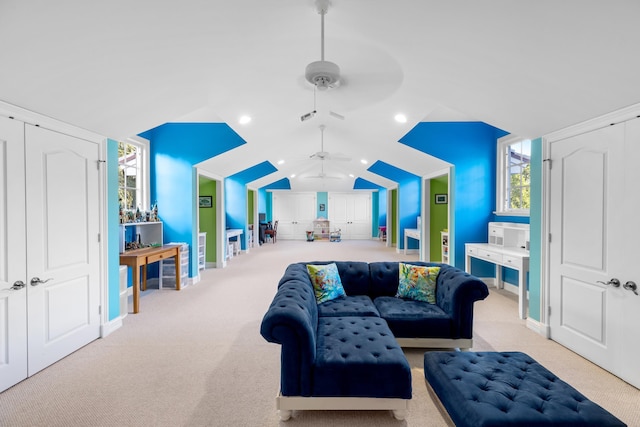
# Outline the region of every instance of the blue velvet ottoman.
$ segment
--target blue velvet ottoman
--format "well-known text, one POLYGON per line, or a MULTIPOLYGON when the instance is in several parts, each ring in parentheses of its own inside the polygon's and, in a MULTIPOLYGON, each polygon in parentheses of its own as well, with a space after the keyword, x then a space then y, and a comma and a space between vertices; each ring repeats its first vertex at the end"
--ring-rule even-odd
POLYGON ((438 351, 424 353, 424 372, 428 387, 435 394, 453 422, 457 427, 518 426, 595 426, 602 427, 627 425, 590 400, 524 353, 518 352, 443 352, 438 351))

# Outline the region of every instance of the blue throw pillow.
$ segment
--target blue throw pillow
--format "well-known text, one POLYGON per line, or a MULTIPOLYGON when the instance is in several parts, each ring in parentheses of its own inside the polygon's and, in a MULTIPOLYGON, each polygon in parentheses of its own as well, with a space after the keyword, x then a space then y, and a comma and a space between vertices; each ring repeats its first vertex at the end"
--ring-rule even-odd
POLYGON ((318 265, 308 264, 307 269, 313 286, 317 304, 327 301, 329 301, 345 295, 345 292, 341 282, 337 267, 335 263, 324 265, 318 265))
POLYGON ((431 303, 436 304, 436 280, 441 267, 433 267, 410 265, 412 264, 399 263, 399 285, 396 297, 404 298, 431 303))

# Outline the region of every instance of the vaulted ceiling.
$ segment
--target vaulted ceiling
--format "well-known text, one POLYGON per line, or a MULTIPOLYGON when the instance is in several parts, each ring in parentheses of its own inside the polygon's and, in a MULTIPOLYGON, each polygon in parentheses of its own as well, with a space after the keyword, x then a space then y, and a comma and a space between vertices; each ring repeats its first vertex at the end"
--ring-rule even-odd
POLYGON ((0 0, 0 100, 121 140, 168 122, 225 122, 248 143, 201 166, 224 177, 268 160, 278 170, 254 183, 258 187, 295 174, 290 186, 295 190, 352 189, 354 178, 361 177, 384 187, 394 184, 366 170, 377 159, 418 175, 443 167, 443 162, 397 142, 420 121, 481 121, 508 132, 534 138, 640 101, 640 57, 635 50, 640 34, 638 0, 542 0, 525 2, 508 0, 464 1, 416 0, 332 0, 325 21, 325 58, 339 65, 344 80, 339 87, 316 92, 304 78, 305 66, 321 57, 320 17, 313 0, 182 0, 90 1, 0 0), (325 152, 351 160, 320 160, 308 158, 321 149, 321 135, 325 152), (316 108, 318 114, 304 122, 300 117, 316 108), (406 114, 406 124, 394 121, 396 113, 406 114), (252 117, 248 125, 238 123, 243 114, 252 117), (305 178, 325 172, 327 179, 305 178))

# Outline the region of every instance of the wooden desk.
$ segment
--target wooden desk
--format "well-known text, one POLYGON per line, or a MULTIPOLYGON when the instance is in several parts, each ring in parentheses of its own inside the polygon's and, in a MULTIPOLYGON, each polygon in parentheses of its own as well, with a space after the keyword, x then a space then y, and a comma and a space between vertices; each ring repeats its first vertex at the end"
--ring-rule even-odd
POLYGON ((142 271, 142 290, 146 290, 147 273, 146 265, 160 261, 169 258, 175 257, 176 290, 180 290, 180 244, 170 244, 157 247, 152 247, 126 251, 120 255, 120 264, 132 267, 133 303, 133 313, 139 313, 140 282, 139 273, 141 267, 145 267, 142 271))
POLYGON ((471 274, 471 258, 477 258, 492 263, 496 265, 496 287, 501 290, 504 286, 502 279, 502 266, 517 270, 518 274, 518 283, 519 317, 524 320, 527 316, 527 273, 529 269, 530 256, 528 251, 513 247, 501 247, 497 245, 482 243, 469 243, 465 245, 465 269, 467 273, 471 274))

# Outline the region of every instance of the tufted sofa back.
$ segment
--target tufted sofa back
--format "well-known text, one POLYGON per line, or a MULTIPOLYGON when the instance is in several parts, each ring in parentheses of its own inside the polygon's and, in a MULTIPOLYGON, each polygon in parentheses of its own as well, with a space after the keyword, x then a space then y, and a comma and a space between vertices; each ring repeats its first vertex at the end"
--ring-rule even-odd
MULTIPOLYGON (((394 296, 396 295, 399 283, 399 262, 395 261, 396 262, 373 262, 369 264, 371 289, 369 296, 373 299, 382 296, 394 296)), ((414 261, 406 262, 413 265, 426 266, 439 266, 442 264, 414 261)))
POLYGON ((338 270, 345 293, 350 296, 359 295, 369 295, 370 289, 370 276, 369 265, 367 262, 353 261, 310 261, 308 262, 301 262, 291 265, 285 270, 285 274, 280 283, 294 277, 299 278, 305 277, 300 280, 306 280, 312 287, 306 266, 308 264, 324 265, 335 262, 338 270))

